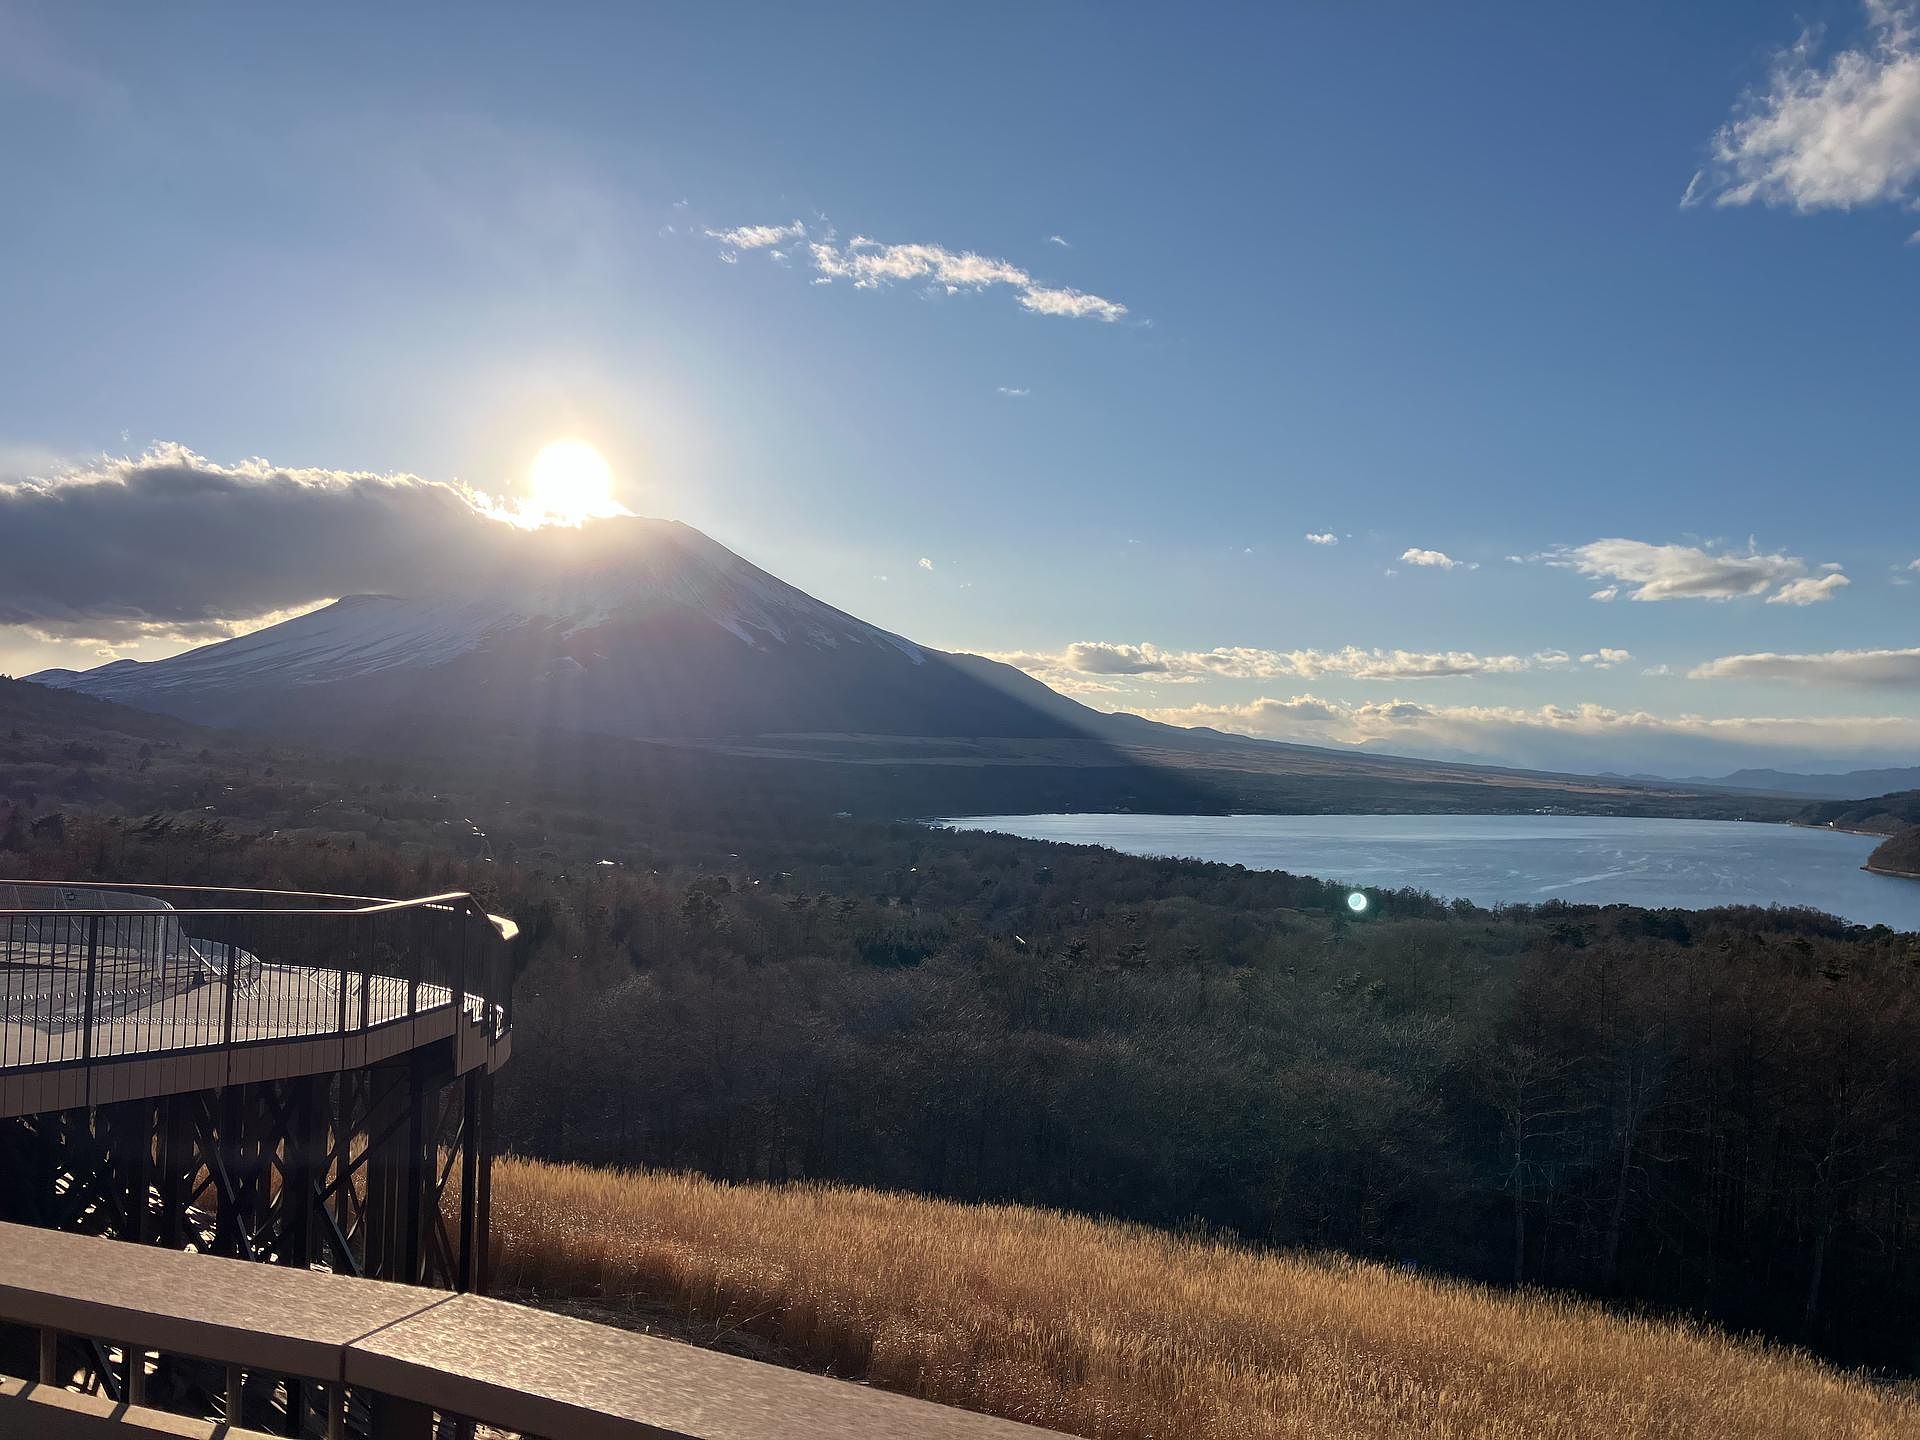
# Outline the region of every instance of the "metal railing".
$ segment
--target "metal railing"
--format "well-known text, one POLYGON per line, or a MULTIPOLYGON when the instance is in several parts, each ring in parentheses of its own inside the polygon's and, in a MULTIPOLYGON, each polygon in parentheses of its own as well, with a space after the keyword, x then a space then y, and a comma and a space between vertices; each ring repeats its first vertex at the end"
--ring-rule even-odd
POLYGON ((390 1022, 456 1006, 492 1040, 511 1027, 511 923, 491 917, 465 892, 402 901, 291 892, 21 881, 0 883, 0 1069, 51 1066, 363 1032, 390 1022))

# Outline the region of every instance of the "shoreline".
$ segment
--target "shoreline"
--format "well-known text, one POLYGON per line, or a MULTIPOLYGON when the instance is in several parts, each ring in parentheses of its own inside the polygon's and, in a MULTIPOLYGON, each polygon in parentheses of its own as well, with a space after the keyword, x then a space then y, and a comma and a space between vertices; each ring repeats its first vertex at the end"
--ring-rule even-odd
POLYGON ((1847 834, 1882 840, 1890 838, 1894 832, 1885 832, 1844 827, 1827 824, 1813 824, 1797 820, 1790 819, 1784 822, 1790 827, 1828 831, 1834 833, 1847 834))
POLYGON ((1920 881, 1920 872, 1894 869, 1875 865, 1870 862, 1862 865, 1861 869, 1866 872, 1882 876, 1920 881))

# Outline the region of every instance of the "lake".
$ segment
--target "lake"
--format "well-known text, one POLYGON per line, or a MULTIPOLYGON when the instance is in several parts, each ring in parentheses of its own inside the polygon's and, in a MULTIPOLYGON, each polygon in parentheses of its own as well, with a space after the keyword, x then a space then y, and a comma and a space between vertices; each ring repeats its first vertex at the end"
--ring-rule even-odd
POLYGON ((1739 822, 1532 815, 1277 815, 1199 816, 1055 814, 971 817, 942 821, 957 828, 996 831, 1042 840, 1099 845, 1138 855, 1192 858, 1291 872, 1367 887, 1415 887, 1446 898, 1463 897, 1482 904, 1564 902, 1696 908, 1738 904, 1810 906, 1858 922, 1920 931, 1920 881, 1869 874, 1860 868, 1878 839, 1811 828, 1739 822))

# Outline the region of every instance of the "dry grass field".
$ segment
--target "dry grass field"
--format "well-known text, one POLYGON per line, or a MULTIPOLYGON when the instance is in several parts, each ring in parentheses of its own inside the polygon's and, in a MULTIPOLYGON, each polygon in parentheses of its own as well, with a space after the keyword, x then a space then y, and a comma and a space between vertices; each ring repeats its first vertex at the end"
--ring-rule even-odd
POLYGON ((1920 1393, 1858 1381, 1793 1352, 1748 1345, 1699 1329, 1620 1318, 1588 1306, 1536 1295, 1511 1295, 1343 1260, 1269 1254, 1015 1206, 974 1207, 832 1186, 734 1187, 678 1175, 612 1172, 510 1160, 497 1167, 494 1193, 498 1288, 671 1310, 692 1329, 736 1329, 767 1338, 803 1364, 904 1392, 1105 1440, 1223 1440, 1227 1437, 1575 1437, 1616 1440, 1644 1437, 1920 1437, 1920 1393))

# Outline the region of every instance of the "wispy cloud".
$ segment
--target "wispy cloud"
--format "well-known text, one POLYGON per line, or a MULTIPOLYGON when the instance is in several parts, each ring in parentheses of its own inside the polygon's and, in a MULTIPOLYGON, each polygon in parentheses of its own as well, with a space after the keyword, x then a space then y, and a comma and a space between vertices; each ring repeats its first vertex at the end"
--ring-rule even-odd
POLYGON ((815 238, 801 221, 781 225, 744 225, 705 232, 722 245, 721 259, 737 259, 740 252, 774 247, 804 239, 815 285, 847 280, 857 289, 875 289, 918 280, 947 295, 1003 288, 1010 290, 1021 307, 1031 313, 1069 318, 1089 318, 1111 323, 1128 315, 1128 308, 1119 302, 1070 287, 1046 284, 1014 262, 932 243, 883 243, 859 234, 841 244, 830 228, 815 238))
POLYGON ((1735 679, 1784 680, 1807 684, 1876 689, 1920 689, 1920 648, 1901 649, 1843 650, 1819 653, 1789 654, 1766 652, 1722 657, 1697 666, 1688 673, 1694 679, 1735 679))
POLYGON ((1472 570, 1479 568, 1478 562, 1469 562, 1458 560, 1439 550, 1418 548, 1407 548, 1399 558, 1402 563, 1417 567, 1447 570, 1463 569, 1472 570))
POLYGON ((997 393, 1006 398, 1021 399, 1029 397, 1031 393, 1030 387, 1012 387, 1003 385, 997 387, 997 393))
POLYGON ((804 239, 807 233, 806 226, 796 219, 785 226, 751 225, 718 231, 710 229, 705 232, 709 237, 719 241, 731 251, 753 250, 776 247, 788 242, 804 239))
POLYGON ((1336 546, 1340 543, 1338 536, 1332 532, 1310 532, 1305 535, 1306 542, 1320 546, 1336 546))
POLYGON ((1059 234, 1052 234, 1047 237, 1048 242, 1062 248, 1072 248, 1071 243, 1059 234))
POLYGON ((935 563, 928 557, 923 556, 919 558, 917 564, 919 569, 930 572, 935 569, 935 563))
POLYGON ((1766 87, 1749 92, 1711 141, 1709 163, 1689 183, 1682 203, 1739 206, 1757 203, 1805 212, 1913 200, 1920 180, 1920 28, 1914 6, 1904 0, 1865 0, 1867 32, 1860 43, 1822 58, 1823 36, 1816 30, 1805 31, 1796 44, 1776 55, 1766 87))
POLYGON ((1782 553, 1763 553, 1750 544, 1747 552, 1729 552, 1676 544, 1657 544, 1622 538, 1609 538, 1547 554, 1545 562, 1611 583, 1591 594, 1596 601, 1611 601, 1623 593, 1631 600, 1645 602, 1684 599, 1725 600, 1762 595, 1778 586, 1782 589, 1771 599, 1790 604, 1807 604, 1831 598, 1834 592, 1850 582, 1835 571, 1818 580, 1802 580, 1808 567, 1802 558, 1782 553))

